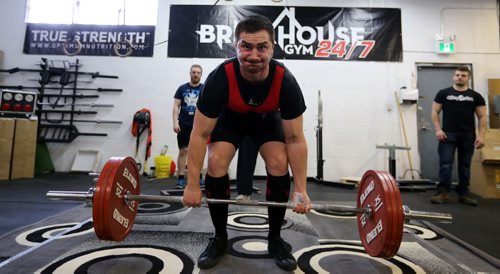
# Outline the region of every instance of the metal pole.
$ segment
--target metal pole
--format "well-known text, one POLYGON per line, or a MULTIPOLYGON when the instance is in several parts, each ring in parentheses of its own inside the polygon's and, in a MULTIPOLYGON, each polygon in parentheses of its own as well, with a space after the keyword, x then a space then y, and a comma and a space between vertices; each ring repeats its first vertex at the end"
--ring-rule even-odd
POLYGON ((323 154, 323 137, 322 133, 323 123, 323 112, 321 95, 321 91, 319 89, 318 91, 318 124, 316 129, 317 147, 317 174, 316 178, 318 182, 323 182, 323 167, 324 163, 323 154))
POLYGON ((431 221, 436 220, 441 220, 439 221, 451 223, 452 221, 452 217, 450 214, 444 213, 431 212, 421 211, 411 210, 408 206, 404 205, 403 204, 403 208, 405 219, 405 220, 409 220, 413 219, 418 220, 423 220, 423 221, 427 220, 431 221))
MULTIPOLYGON (((254 200, 242 201, 238 200, 222 199, 202 198, 202 204, 229 204, 249 206, 259 206, 282 207, 291 209, 294 207, 292 202, 285 203, 281 203, 269 201, 260 201, 254 200)), ((180 196, 168 196, 146 195, 133 195, 127 194, 125 197, 126 200, 135 200, 141 202, 161 202, 182 203, 184 199, 180 196)), ((354 207, 337 205, 321 204, 312 204, 312 209, 319 210, 327 210, 339 212, 348 212, 365 214, 365 213, 369 214, 372 210, 368 208, 358 208, 354 207)))
POLYGON ((74 191, 50 191, 46 194, 46 198, 50 200, 72 200, 91 201, 93 198, 93 193, 74 191))

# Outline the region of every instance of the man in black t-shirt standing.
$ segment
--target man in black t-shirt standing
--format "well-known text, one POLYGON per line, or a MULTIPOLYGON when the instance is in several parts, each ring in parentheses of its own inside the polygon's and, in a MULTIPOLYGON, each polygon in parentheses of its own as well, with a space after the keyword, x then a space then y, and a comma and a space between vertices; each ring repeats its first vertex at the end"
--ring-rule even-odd
MULTIPOLYGON (((303 113, 306 108, 301 89, 291 72, 280 63, 272 58, 274 49, 274 30, 271 22, 262 16, 251 16, 238 23, 235 30, 235 45, 237 57, 226 61, 210 73, 198 101, 194 124, 188 151, 188 184, 184 191, 183 202, 187 207, 200 207, 202 195, 198 182, 198 175, 202 165, 209 136, 208 169, 205 179, 205 193, 208 198, 221 199, 228 199, 230 195, 228 168, 242 139, 246 134, 259 147, 259 151, 266 164, 267 174, 266 200, 277 202, 287 202, 290 194, 290 176, 287 169, 289 165, 293 175, 294 187, 292 197, 293 210, 298 213, 308 213, 312 207, 306 189, 307 155, 307 146, 303 131, 303 113)), ((215 234, 198 260, 198 267, 205 269, 216 266, 226 251, 228 238, 227 229, 228 204, 208 204, 215 234)), ((268 207, 269 224, 268 243, 268 254, 274 258, 277 265, 284 270, 293 271, 298 264, 280 235, 286 208, 268 207)))
POLYGON ((184 176, 187 157, 187 153, 190 136, 192 130, 197 101, 203 87, 201 82, 202 72, 202 66, 195 64, 190 67, 190 82, 181 85, 177 90, 174 96, 174 100, 172 116, 173 120, 173 130, 177 135, 177 140, 179 151, 177 159, 178 173, 177 188, 184 188, 186 184, 184 176))
POLYGON ((438 148, 439 160, 439 181, 437 195, 431 198, 431 202, 440 204, 449 202, 448 194, 451 186, 451 176, 455 153, 457 151, 458 163, 458 184, 455 189, 459 196, 458 202, 470 205, 475 206, 479 203, 469 195, 469 186, 471 161, 475 148, 480 148, 484 146, 484 139, 486 127, 486 110, 484 98, 477 92, 468 87, 471 71, 466 67, 459 67, 454 71, 453 82, 453 86, 439 91, 435 97, 432 107, 432 111, 431 115, 436 137, 439 142, 438 148), (478 119, 478 136, 476 136, 476 130, 474 113, 478 119), (442 126, 440 120, 439 115, 443 111, 442 126))

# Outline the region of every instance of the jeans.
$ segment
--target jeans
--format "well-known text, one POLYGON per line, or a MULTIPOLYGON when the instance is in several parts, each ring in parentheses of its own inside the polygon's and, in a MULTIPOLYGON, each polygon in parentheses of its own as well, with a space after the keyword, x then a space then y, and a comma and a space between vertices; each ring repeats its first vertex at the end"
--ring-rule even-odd
POLYGON ((439 177, 438 192, 449 192, 451 187, 451 177, 455 154, 457 151, 458 169, 458 184, 455 190, 460 197, 469 193, 469 186, 471 161, 474 151, 475 131, 469 132, 446 132, 447 138, 445 141, 440 141, 438 146, 439 162, 439 177))

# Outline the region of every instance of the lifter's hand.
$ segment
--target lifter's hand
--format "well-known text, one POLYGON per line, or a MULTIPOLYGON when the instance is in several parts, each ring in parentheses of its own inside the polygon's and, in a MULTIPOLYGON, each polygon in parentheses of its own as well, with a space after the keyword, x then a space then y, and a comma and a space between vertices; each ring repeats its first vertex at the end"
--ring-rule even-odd
POLYGON ((184 188, 183 199, 183 204, 188 207, 200 207, 201 205, 202 194, 201 190, 199 186, 199 182, 194 182, 192 183, 188 183, 185 189, 184 188))
POLYGON ((306 192, 298 192, 294 191, 292 195, 292 199, 293 211, 300 214, 309 213, 311 208, 311 202, 306 192))

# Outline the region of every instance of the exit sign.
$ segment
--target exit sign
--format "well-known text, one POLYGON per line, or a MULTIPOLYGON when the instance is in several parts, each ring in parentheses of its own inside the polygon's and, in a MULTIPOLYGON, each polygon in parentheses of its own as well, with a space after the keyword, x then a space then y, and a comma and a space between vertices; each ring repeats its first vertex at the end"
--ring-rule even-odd
POLYGON ((451 54, 455 53, 455 43, 454 41, 446 42, 442 41, 438 41, 437 53, 442 54, 451 54))

